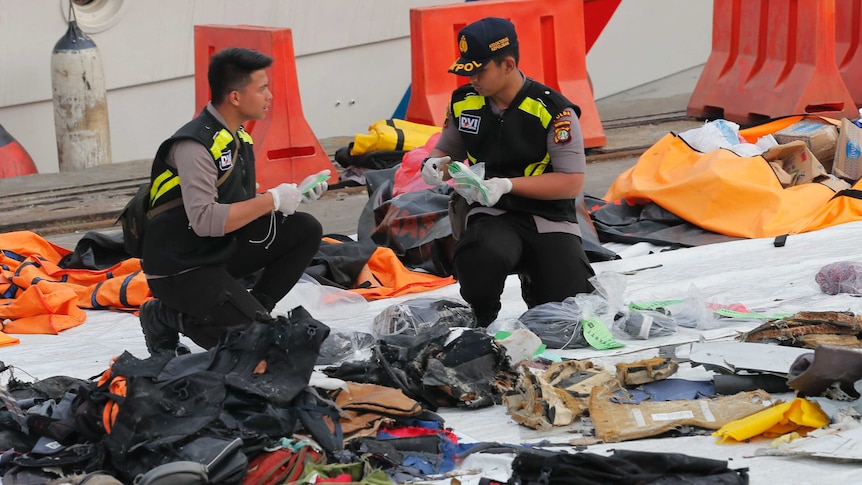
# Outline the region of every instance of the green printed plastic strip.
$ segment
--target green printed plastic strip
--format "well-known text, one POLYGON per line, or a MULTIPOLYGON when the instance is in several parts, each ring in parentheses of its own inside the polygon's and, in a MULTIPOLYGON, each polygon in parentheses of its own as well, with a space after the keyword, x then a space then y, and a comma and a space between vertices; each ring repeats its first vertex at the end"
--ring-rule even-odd
POLYGON ((601 350, 611 349, 623 347, 624 345, 617 342, 601 319, 595 317, 582 320, 582 326, 585 339, 590 345, 596 349, 601 350))
POLYGON ((635 303, 633 302, 629 304, 629 308, 639 310, 654 310, 681 303, 685 300, 665 300, 663 301, 647 302, 635 303))
POLYGON ((462 162, 455 161, 450 163, 448 167, 450 175, 456 178, 458 182, 464 183, 477 189, 481 192, 483 196, 487 197, 487 191, 480 178, 462 162))

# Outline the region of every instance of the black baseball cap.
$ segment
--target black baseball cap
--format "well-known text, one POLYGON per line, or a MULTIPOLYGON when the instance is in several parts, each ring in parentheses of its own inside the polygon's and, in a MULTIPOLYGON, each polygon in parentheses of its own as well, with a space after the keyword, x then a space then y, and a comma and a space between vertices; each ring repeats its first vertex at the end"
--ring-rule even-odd
POLYGON ((468 25, 461 30, 458 35, 458 43, 461 56, 449 67, 449 72, 457 75, 468 76, 476 74, 485 68, 488 61, 501 49, 511 46, 517 46, 518 44, 514 25, 509 20, 493 17, 487 17, 468 25))

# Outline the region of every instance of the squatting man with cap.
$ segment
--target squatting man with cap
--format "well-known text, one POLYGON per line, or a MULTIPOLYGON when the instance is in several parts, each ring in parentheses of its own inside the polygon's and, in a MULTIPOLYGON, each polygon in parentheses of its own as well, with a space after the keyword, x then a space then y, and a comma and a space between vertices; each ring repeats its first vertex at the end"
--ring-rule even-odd
POLYGON ((275 306, 297 282, 319 248, 322 232, 321 224, 311 215, 296 211, 301 203, 316 200, 327 188, 324 173, 309 176, 302 184, 283 183, 261 194, 256 194, 255 161, 251 135, 243 128, 243 122, 265 119, 273 98, 266 70, 274 62, 271 57, 250 49, 228 47, 212 56, 207 71, 212 100, 198 116, 161 144, 154 159, 151 172, 151 206, 154 210, 165 204, 174 204, 150 220, 144 237, 142 266, 155 299, 141 306, 140 319, 148 350, 151 354, 183 351, 177 332, 185 334, 201 347, 212 348, 228 330, 245 328, 257 320, 266 320, 275 306), (254 282, 251 291, 247 290, 245 280, 254 282))
POLYGON ((483 189, 455 180, 455 191, 472 201, 465 226, 454 248, 454 272, 460 284, 461 295, 472 308, 478 326, 486 327, 495 320, 501 308, 501 296, 508 274, 518 273, 521 283, 522 295, 528 307, 593 291, 589 278, 595 274, 583 249, 576 214, 576 198, 583 188, 585 165, 583 140, 578 119, 580 109, 558 92, 524 75, 519 68, 519 47, 514 25, 506 19, 488 17, 466 26, 457 35, 461 55, 449 69, 451 73, 469 78, 469 83, 453 91, 441 137, 422 166, 423 180, 430 185, 442 185, 449 179, 452 160, 462 161, 469 166, 484 163, 483 189))

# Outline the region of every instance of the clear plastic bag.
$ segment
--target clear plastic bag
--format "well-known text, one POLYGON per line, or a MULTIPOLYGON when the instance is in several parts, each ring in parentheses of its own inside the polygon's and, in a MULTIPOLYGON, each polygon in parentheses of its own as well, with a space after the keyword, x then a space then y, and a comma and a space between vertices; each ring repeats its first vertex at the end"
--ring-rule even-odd
POLYGON ((614 315, 626 307, 624 296, 625 290, 625 279, 623 275, 617 272, 605 271, 589 279, 595 290, 591 295, 599 296, 605 301, 604 305, 594 307, 604 318, 607 323, 612 323, 614 315))
POLYGON ((706 299, 702 292, 694 285, 690 285, 687 297, 679 302, 663 307, 679 326, 688 328, 707 329, 715 328, 719 326, 717 323, 712 310, 708 307, 706 299))
POLYGON ((581 320, 582 313, 576 302, 574 297, 570 297, 561 302, 550 302, 538 305, 524 312, 518 319, 519 324, 537 335, 548 348, 555 349, 564 349, 585 348, 590 347, 583 335, 581 320))
POLYGON ((378 338, 390 335, 402 334, 414 336, 431 327, 442 324, 451 327, 475 327, 475 320, 471 310, 467 304, 454 299, 417 298, 389 306, 375 317, 372 327, 372 333, 378 338))
POLYGON ((677 330, 676 322, 668 315, 662 312, 654 310, 645 310, 631 309, 617 314, 613 326, 613 331, 615 335, 621 338, 633 338, 645 340, 650 338, 666 336, 674 334, 677 330))
POLYGON ((670 316, 679 327, 707 330, 717 329, 732 324, 737 324, 743 322, 758 322, 762 317, 749 311, 744 305, 734 302, 720 302, 714 297, 710 299, 695 285, 690 285, 687 296, 683 300, 664 302, 657 302, 647 307, 641 304, 637 305, 639 310, 657 310, 670 316))
POLYGON ((622 274, 614 272, 604 272, 591 278, 590 282, 596 290, 588 294, 582 293, 559 302, 550 302, 538 305, 521 315, 518 320, 520 324, 539 336, 548 348, 559 349, 586 348, 591 346, 584 337, 582 320, 590 318, 599 318, 607 328, 611 328, 615 316, 624 306, 625 281, 622 274))
POLYGON ((721 148, 725 148, 729 149, 740 143, 738 131, 740 125, 723 119, 719 119, 711 121, 706 121, 703 126, 684 131, 678 136, 696 150, 704 153, 721 148))
POLYGON ((602 321, 608 329, 611 329, 616 315, 627 307, 624 300, 625 282, 624 277, 619 273, 606 271, 592 277, 590 281, 594 288, 594 292, 587 294, 579 294, 574 297, 576 303, 582 313, 580 317, 584 320, 592 318, 596 318, 602 321))
POLYGON ((485 193, 485 188, 482 183, 484 178, 485 170, 484 163, 479 163, 469 166, 461 162, 454 161, 449 164, 448 169, 450 176, 454 179, 456 191, 466 199, 471 204, 478 201, 473 199, 471 190, 465 190, 457 188, 460 186, 467 186, 485 193))
MULTIPOLYGON (((286 314, 296 307, 301 305, 318 319, 325 320, 326 324, 332 328, 339 327, 338 318, 346 314, 351 315, 360 314, 368 307, 368 303, 361 295, 335 287, 322 285, 309 275, 304 273, 294 287, 275 306, 273 313, 286 314)), ((355 327, 355 322, 350 321, 343 324, 355 327)))
POLYGON ((316 365, 339 365, 342 363, 350 361, 364 361, 371 358, 376 340, 371 334, 363 332, 353 332, 338 330, 333 330, 328 336, 321 345, 316 365))
POLYGON ((829 264, 821 268, 815 276, 815 281, 823 292, 830 295, 835 295, 840 293, 853 294, 862 294, 862 262, 842 261, 829 264))

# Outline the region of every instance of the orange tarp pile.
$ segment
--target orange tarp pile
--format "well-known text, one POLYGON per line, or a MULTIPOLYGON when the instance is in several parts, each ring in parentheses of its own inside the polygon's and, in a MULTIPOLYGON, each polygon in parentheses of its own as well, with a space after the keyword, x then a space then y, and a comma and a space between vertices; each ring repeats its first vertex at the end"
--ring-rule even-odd
POLYGON ((49 242, 32 232, 22 231, 0 234, 0 320, 3 324, 0 334, 0 346, 18 343, 17 339, 6 334, 56 334, 61 331, 84 323, 87 314, 81 309, 114 308, 136 308, 151 295, 138 259, 128 259, 104 270, 64 269, 57 266, 62 258, 72 252, 49 242))
MULTIPOLYGON (((0 233, 0 342, 0 346, 17 344, 20 340, 8 334, 55 334, 83 323, 86 318, 85 309, 136 309, 145 301, 152 297, 138 258, 129 258, 105 270, 63 269, 58 265, 71 251, 55 245, 28 231, 0 233)), ((406 269, 391 249, 380 247, 374 251, 360 277, 363 288, 352 289, 368 300, 373 300, 426 291, 454 283, 452 276, 444 278, 406 269)))
MULTIPOLYGON (((676 135, 668 134, 646 151, 634 166, 619 176, 605 194, 604 201, 614 201, 624 199, 636 204, 654 203, 691 223, 709 231, 736 237, 757 238, 807 232, 848 222, 862 220, 862 201, 854 191, 836 194, 834 190, 821 183, 809 183, 783 188, 769 164, 762 156, 741 157, 728 150, 720 149, 702 153, 694 150, 676 135)), ((761 136, 774 133, 802 119, 795 115, 739 132, 752 144, 761 136)), ((852 189, 862 189, 859 182, 852 189)))
POLYGON ((384 247, 378 247, 374 252, 362 271, 357 283, 370 282, 370 287, 349 290, 358 293, 369 301, 399 296, 407 294, 427 291, 454 283, 455 279, 451 277, 441 277, 426 273, 412 271, 403 266, 392 249, 384 247))
MULTIPOLYGON (((357 277, 349 291, 360 294, 366 301, 371 301, 414 293, 428 291, 455 283, 454 277, 442 277, 422 272, 413 271, 404 266, 392 248, 378 246, 374 250, 357 277)), ((342 244, 342 241, 324 236, 323 241, 332 244, 342 244)))

